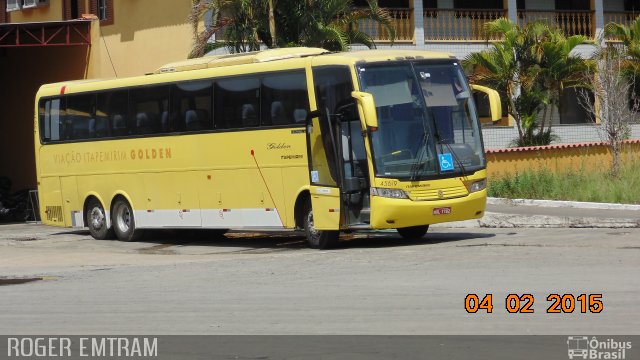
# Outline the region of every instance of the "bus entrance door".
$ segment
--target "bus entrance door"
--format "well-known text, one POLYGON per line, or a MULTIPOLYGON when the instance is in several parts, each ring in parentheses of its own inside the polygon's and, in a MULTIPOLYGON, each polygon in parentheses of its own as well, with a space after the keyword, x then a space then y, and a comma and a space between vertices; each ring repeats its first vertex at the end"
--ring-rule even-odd
POLYGON ((340 208, 340 199, 339 176, 337 164, 335 133, 327 115, 317 112, 317 116, 310 119, 307 125, 307 139, 308 153, 310 157, 309 167, 310 181, 310 191, 313 214, 314 227, 318 230, 339 230, 341 217, 340 208))

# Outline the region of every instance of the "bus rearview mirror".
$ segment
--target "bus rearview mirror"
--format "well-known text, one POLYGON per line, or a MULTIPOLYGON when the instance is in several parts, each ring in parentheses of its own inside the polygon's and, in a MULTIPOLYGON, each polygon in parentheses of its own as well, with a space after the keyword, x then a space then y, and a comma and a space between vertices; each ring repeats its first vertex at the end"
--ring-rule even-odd
POLYGON ((489 105, 491 117, 492 121, 495 122, 501 120, 502 116, 502 108, 501 101, 499 93, 495 90, 484 86, 479 85, 471 84, 471 87, 474 92, 480 92, 486 94, 489 101, 489 105))
POLYGON ((354 91, 353 90, 352 95, 356 99, 358 106, 358 110, 360 114, 361 119, 363 119, 368 128, 378 128, 378 123, 377 116, 374 99, 372 94, 364 92, 354 91))

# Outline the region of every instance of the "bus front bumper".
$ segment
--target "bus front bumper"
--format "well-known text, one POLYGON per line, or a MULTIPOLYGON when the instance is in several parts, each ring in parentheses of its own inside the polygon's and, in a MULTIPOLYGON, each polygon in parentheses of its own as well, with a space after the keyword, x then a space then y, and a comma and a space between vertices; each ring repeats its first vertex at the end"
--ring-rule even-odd
POLYGON ((473 219, 481 218, 484 214, 486 207, 486 203, 487 193, 485 189, 460 198, 432 201, 415 201, 408 199, 397 199, 372 196, 371 201, 371 214, 370 225, 372 229, 384 229, 399 228, 473 219))

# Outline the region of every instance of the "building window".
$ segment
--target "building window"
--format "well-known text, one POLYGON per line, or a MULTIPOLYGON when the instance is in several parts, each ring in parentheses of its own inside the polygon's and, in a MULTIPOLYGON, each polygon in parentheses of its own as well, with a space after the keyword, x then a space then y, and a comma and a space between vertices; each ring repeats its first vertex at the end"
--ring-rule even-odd
POLYGON ((97 14, 100 20, 107 20, 107 7, 106 0, 98 0, 97 3, 98 10, 97 13, 99 14, 97 14))
POLYGON ((454 8, 457 9, 503 9, 504 5, 503 0, 488 0, 482 1, 482 4, 478 4, 477 0, 454 0, 454 8))
POLYGON ((65 0, 61 3, 63 3, 63 7, 64 19, 67 20, 79 19, 86 12, 84 4, 84 1, 78 0, 65 0))
POLYGON ((97 16, 100 20, 102 26, 108 25, 112 25, 114 22, 114 13, 113 0, 90 0, 90 7, 91 13, 97 16))
POLYGON ((624 3, 625 12, 626 11, 635 12, 639 12, 640 10, 640 0, 625 0, 624 3))
POLYGON ((438 7, 438 1, 436 0, 425 0, 423 3, 423 8, 428 9, 437 9, 438 7))
POLYGON ((590 10, 590 0, 555 0, 555 10, 590 10))

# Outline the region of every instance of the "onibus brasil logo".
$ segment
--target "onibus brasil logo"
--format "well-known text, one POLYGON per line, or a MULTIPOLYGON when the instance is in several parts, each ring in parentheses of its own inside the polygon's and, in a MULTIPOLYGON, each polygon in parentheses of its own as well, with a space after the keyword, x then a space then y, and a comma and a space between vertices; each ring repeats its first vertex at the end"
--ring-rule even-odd
POLYGON ((611 338, 599 339, 593 336, 590 340, 588 336, 569 336, 567 342, 569 359, 579 358, 584 359, 615 359, 619 360, 626 359, 627 354, 627 350, 631 349, 632 345, 630 341, 617 341, 611 338))

